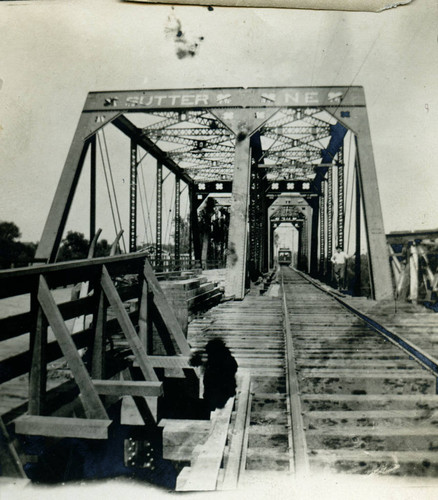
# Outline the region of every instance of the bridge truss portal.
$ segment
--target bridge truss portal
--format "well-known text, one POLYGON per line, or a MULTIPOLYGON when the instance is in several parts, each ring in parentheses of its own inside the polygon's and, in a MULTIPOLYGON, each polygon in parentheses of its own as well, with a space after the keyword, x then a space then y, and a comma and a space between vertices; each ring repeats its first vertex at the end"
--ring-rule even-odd
MULTIPOLYGON (((268 210, 271 204, 286 194, 305 202, 307 215, 300 222, 301 240, 307 243, 300 251, 307 263, 307 271, 325 273, 335 244, 344 247, 345 219, 353 208, 345 201, 344 148, 346 134, 353 140, 349 150, 354 156, 356 232, 356 260, 360 259, 360 228, 362 220, 366 236, 372 293, 377 300, 392 297, 392 284, 364 93, 362 87, 291 87, 287 88, 240 88, 118 91, 92 92, 88 94, 51 207, 36 254, 37 261, 54 262, 56 257, 81 171, 90 149, 90 236, 94 237, 96 212, 95 179, 96 159, 96 138, 103 127, 113 126, 130 139, 129 177, 130 181, 129 251, 136 251, 137 199, 137 172, 142 149, 157 161, 156 238, 157 256, 161 255, 163 166, 175 176, 175 213, 179 215, 181 182, 188 186, 191 204, 191 236, 195 258, 199 258, 201 250, 197 225, 196 209, 209 194, 231 192, 231 200, 228 236, 226 293, 240 299, 244 296, 247 261, 251 260, 260 270, 268 267, 269 224, 268 210)), ((179 255, 179 216, 175 221, 175 256, 179 255)))

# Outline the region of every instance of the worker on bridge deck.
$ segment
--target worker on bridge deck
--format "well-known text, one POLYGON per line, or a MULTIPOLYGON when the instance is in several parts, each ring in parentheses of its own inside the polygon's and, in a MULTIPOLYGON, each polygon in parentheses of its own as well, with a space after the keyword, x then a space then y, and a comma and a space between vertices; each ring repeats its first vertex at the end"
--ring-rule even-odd
POLYGON ((343 251, 339 244, 336 248, 336 252, 332 256, 330 261, 334 264, 333 268, 337 285, 338 290, 345 289, 346 285, 345 281, 347 262, 349 258, 346 252, 343 251))

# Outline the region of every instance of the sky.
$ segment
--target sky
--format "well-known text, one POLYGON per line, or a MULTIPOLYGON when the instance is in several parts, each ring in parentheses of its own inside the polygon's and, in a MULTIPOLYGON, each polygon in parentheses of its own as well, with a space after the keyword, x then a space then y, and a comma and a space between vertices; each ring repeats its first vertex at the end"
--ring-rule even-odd
MULTIPOLYGON (((242 9, 157 6, 121 2, 117 0, 70 1, 40 0, 36 2, 0 2, 0 220, 14 221, 21 229, 23 242, 39 240, 87 92, 104 90, 252 86, 311 86, 362 85, 365 90, 384 221, 385 231, 434 229, 438 227, 438 172, 438 101, 437 4, 435 0, 422 0, 377 14, 344 12, 271 9, 242 9), (185 44, 174 42, 174 27, 180 22, 185 44)), ((75 200, 67 228, 85 231, 85 186, 75 200)), ((123 190, 129 166, 129 146, 127 142, 115 154, 116 183, 123 190), (126 162, 120 166, 122 155, 126 162)), ((103 237, 111 238, 109 212, 107 208, 98 224, 104 226, 103 237)), ((127 196, 121 196, 121 211, 127 215, 127 196)), ((150 198, 153 184, 146 179, 150 198)), ((153 170, 145 170, 146 178, 153 170)), ((86 183, 86 174, 80 183, 86 183)))

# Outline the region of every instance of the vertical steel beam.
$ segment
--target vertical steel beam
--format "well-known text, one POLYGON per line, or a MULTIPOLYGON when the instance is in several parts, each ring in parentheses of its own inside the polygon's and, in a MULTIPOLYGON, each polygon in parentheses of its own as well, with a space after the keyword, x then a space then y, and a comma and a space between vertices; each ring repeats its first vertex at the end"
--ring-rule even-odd
POLYGON ((174 253, 176 264, 178 267, 180 258, 180 228, 181 230, 180 211, 180 179, 175 176, 175 220, 174 243, 174 253))
POLYGON ((261 232, 262 236, 261 243, 261 253, 262 251, 261 260, 261 266, 262 272, 267 272, 269 268, 269 219, 268 211, 269 205, 266 196, 265 179, 262 179, 261 187, 262 191, 261 206, 262 204, 261 214, 261 232))
POLYGON ((233 296, 239 300, 243 299, 245 294, 245 281, 248 238, 248 220, 249 216, 248 211, 250 188, 251 165, 250 140, 248 135, 241 137, 237 136, 235 150, 235 159, 233 181, 232 196, 230 212, 230 221, 227 256, 227 271, 225 287, 225 293, 229 296, 233 296))
POLYGON ((319 272, 322 277, 325 273, 325 183, 324 180, 321 184, 321 194, 319 198, 319 260, 319 272))
POLYGON ((313 276, 317 276, 319 268, 318 263, 318 244, 319 234, 318 230, 319 222, 319 206, 321 203, 319 195, 311 200, 312 215, 311 224, 311 238, 310 261, 310 274, 313 276))
POLYGON ((90 140, 91 147, 90 152, 90 242, 92 242, 94 238, 96 231, 96 136, 94 135, 90 140))
POLYGON ((156 188, 156 266, 161 267, 162 251, 162 199, 163 169, 161 161, 157 161, 156 180, 157 185, 156 188))
POLYGON ((389 256, 384 228, 378 187, 376 170, 374 160, 368 119, 365 106, 359 106, 349 109, 347 118, 341 114, 346 112, 341 108, 332 113, 343 124, 356 134, 356 145, 359 161, 360 182, 363 214, 367 239, 370 274, 374 283, 374 299, 380 300, 393 298, 393 294, 389 256))
MULTIPOLYGON (((355 262, 354 295, 359 296, 361 292, 361 194, 358 162, 356 162, 355 168, 356 172, 355 193, 356 191, 355 200, 355 229, 356 233, 355 242, 355 262)), ((370 276, 371 286, 371 290, 373 290, 372 276, 370 276)))
POLYGON ((327 192, 327 261, 329 262, 332 255, 333 247, 333 212, 334 208, 333 201, 333 166, 328 169, 327 192))
POLYGON ((131 139, 130 162, 130 204, 129 208, 130 212, 129 217, 129 252, 136 252, 137 248, 136 246, 137 234, 137 165, 137 145, 135 141, 131 139))
POLYGON ((344 203, 344 195, 345 191, 344 182, 344 154, 343 147, 341 147, 338 153, 337 183, 337 245, 344 249, 344 226, 345 222, 344 203))
POLYGON ((195 189, 193 185, 189 185, 190 209, 190 230, 191 244, 193 247, 193 251, 195 260, 201 261, 201 254, 202 252, 200 239, 198 219, 198 215, 197 211, 198 205, 196 197, 196 193, 195 189))
POLYGON ((249 212, 249 258, 256 266, 258 259, 258 240, 260 236, 258 228, 258 206, 259 202, 258 195, 260 186, 259 185, 257 166, 254 162, 254 158, 252 157, 250 189, 249 212))
POLYGON ((299 245, 298 250, 299 260, 297 265, 302 271, 308 272, 308 221, 307 217, 303 222, 302 227, 300 233, 299 245))

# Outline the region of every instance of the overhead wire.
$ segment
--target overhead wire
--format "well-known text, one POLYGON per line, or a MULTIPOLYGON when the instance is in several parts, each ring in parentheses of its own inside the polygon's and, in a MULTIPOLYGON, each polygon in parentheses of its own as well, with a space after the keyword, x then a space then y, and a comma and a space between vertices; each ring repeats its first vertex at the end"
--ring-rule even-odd
MULTIPOLYGON (((105 133, 104 129, 102 129, 102 135, 105 148, 106 158, 107 156, 108 169, 110 176, 114 199, 116 210, 118 221, 119 221, 120 229, 122 229, 122 225, 121 220, 119 207, 115 187, 114 180, 112 172, 111 164, 109 156, 109 153, 107 145, 105 133)), ((121 237, 123 245, 124 251, 126 254, 126 247, 124 235, 122 233, 122 237, 121 237)))
POLYGON ((116 221, 114 210, 109 183, 108 176, 106 170, 105 162, 102 147, 100 136, 100 132, 98 132, 97 135, 100 153, 101 155, 102 166, 106 183, 110 206, 113 222, 116 236, 118 232, 117 222, 116 221))

